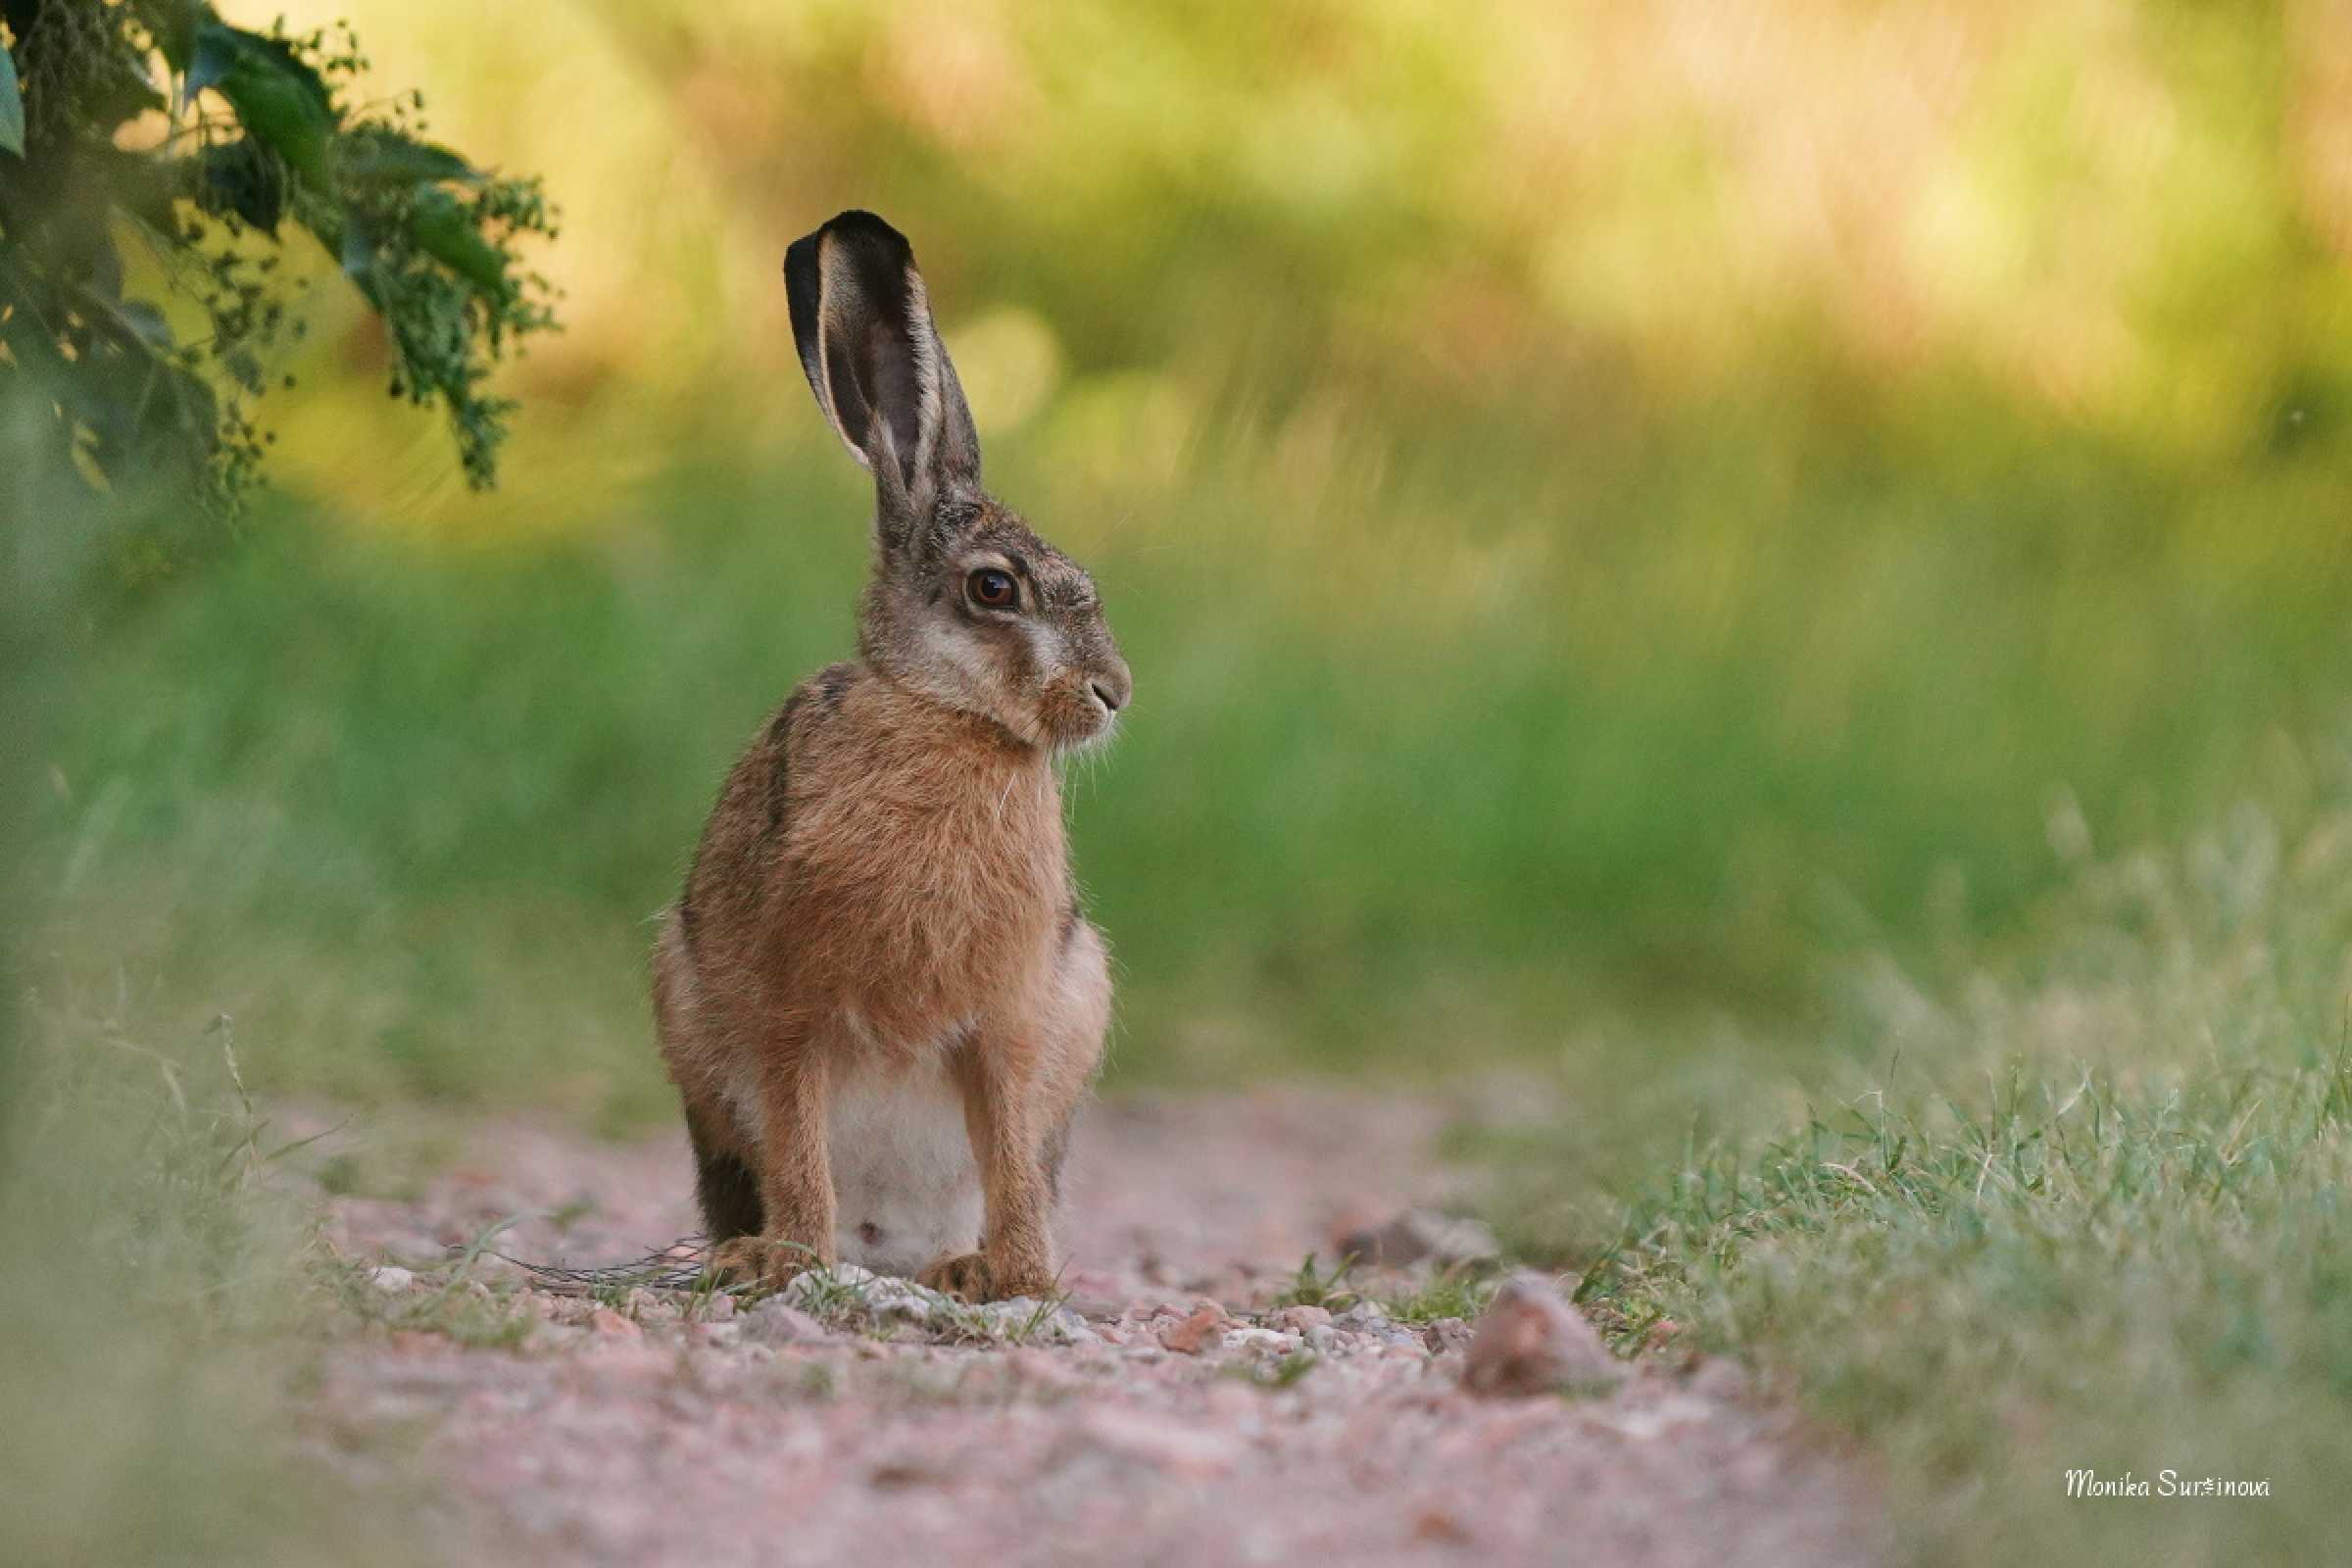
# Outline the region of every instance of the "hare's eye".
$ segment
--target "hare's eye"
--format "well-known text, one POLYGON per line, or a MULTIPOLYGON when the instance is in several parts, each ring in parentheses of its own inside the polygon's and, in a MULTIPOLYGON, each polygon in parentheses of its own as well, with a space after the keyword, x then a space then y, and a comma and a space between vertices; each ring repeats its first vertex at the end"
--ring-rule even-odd
POLYGON ((1017 586, 1010 574, 998 569, 984 568, 971 573, 967 581, 967 587, 974 604, 993 609, 1011 609, 1017 604, 1017 586))

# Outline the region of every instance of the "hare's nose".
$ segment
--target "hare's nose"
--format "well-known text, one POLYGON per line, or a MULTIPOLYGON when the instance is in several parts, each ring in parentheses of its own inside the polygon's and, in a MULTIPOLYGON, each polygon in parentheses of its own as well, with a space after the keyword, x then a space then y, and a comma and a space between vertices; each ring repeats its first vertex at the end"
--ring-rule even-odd
POLYGON ((1122 662, 1113 668, 1094 676, 1090 683, 1092 693, 1109 712, 1115 713, 1129 701, 1132 693, 1131 675, 1122 662))

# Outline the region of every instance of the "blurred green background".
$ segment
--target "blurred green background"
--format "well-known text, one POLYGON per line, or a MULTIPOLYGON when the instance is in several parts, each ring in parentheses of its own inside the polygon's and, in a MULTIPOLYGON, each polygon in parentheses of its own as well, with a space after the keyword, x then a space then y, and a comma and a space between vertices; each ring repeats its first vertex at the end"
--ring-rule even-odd
POLYGON ((1111 1085, 1233 1086, 1309 1074, 1401 1082, 1486 1105, 1457 1147, 1497 1178, 1484 1204, 1521 1255, 1578 1270, 1587 1308, 1629 1348, 1670 1315, 1864 1440, 1924 1560, 2328 1558, 2352 1391, 2349 996, 2352 982, 2352 15, 2339 0, 2223 7, 2126 0, 1129 6, 514 0, 299 0, 295 26, 350 16, 387 92, 421 84, 434 136, 549 185, 567 221, 546 258, 568 326, 505 378, 523 406, 496 494, 468 495, 436 419, 384 399, 384 344, 323 257, 310 256, 299 389, 265 402, 277 483, 229 548, 118 603, 0 641, 38 679, 17 762, 33 854, 11 929, 55 1095, 25 1094, 0 1232, 15 1254, 83 1236, 93 1290, 168 1305, 108 1340, 32 1271, 15 1271, 0 1371, 23 1455, 57 1472, 31 1555, 183 1555, 189 1518, 234 1542, 270 1475, 208 1481, 194 1434, 286 1428, 282 1338, 348 1264, 301 1249, 302 1218, 214 1191, 258 1114, 221 1082, 224 1012, 253 1094, 338 1102, 368 1138, 403 1114, 527 1106, 625 1134, 674 1115, 649 1038, 643 956, 734 751, 802 675, 850 650, 869 492, 809 405, 777 275, 784 245, 844 206, 873 207, 910 234, 1005 499, 1096 570, 1139 683, 1121 741, 1069 778, 1080 869, 1122 970, 1111 1085), (2148 1470, 2170 1458, 2280 1482, 2275 1510, 2088 1514, 2052 1499, 2064 1467, 2148 1470), (121 1416, 117 1504, 47 1412, 121 1416))
POLYGON ((295 25, 350 15, 386 84, 423 83, 432 131, 504 168, 544 172, 567 218, 550 256, 568 326, 509 378, 524 413, 496 496, 466 495, 431 417, 384 406, 375 326, 318 257, 302 389, 269 404, 279 488, 227 558, 159 591, 106 645, 47 770, 57 973, 162 1025, 231 1011, 270 1088, 559 1104, 618 1128, 666 1113, 643 1006, 642 953, 732 753, 802 673, 849 650, 867 493, 812 410, 793 358, 777 268, 785 243, 844 205, 873 206, 913 237, 1004 496, 1098 571, 1141 693, 1117 749, 1071 781, 1081 870, 1124 969, 1115 1075, 1214 1083, 1290 1070, 1414 1072, 1557 1059, 1592 1018, 1804 1017, 1824 960, 1887 944, 1920 958, 2002 931, 2057 871, 2052 823, 2106 841, 2195 820, 2231 799, 2261 740, 2333 725, 2352 672, 2343 463, 2352 446, 2352 78, 2328 43, 2328 10, 2126 5, 1438 7, 528 3, 504 8, 498 37, 455 0, 293 5, 295 25), (500 36, 537 38, 527 72, 500 36))

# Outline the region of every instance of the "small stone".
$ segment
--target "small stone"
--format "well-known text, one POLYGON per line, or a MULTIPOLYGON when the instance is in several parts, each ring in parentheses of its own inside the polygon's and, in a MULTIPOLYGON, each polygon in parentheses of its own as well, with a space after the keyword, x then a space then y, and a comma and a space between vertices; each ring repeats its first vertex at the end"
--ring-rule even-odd
POLYGON ((1492 1260, 1501 1251, 1493 1232, 1479 1222, 1421 1209, 1407 1209, 1380 1222, 1344 1225, 1334 1235, 1334 1247, 1341 1256, 1353 1256, 1359 1263, 1387 1267, 1404 1267, 1425 1260, 1447 1266, 1492 1260))
POLYGON ((1473 1538, 1459 1516, 1449 1509, 1435 1506, 1423 1509, 1415 1519, 1412 1534, 1414 1541, 1443 1544, 1457 1545, 1471 1544, 1473 1538))
POLYGON ((1314 1327, 1328 1325, 1332 1322, 1332 1314, 1325 1307, 1301 1304, 1284 1307, 1271 1314, 1266 1320, 1269 1327, 1303 1334, 1314 1327))
POLYGON ((369 1276, 370 1282, 375 1289, 386 1294, 397 1294, 407 1291, 415 1282, 416 1276, 412 1270, 394 1265, 387 1265, 373 1269, 369 1276))
POLYGON ((620 1313, 609 1307, 599 1307, 589 1317, 589 1328, 595 1336, 605 1339, 628 1341, 643 1338, 639 1325, 620 1313))
POLYGON ((1343 1337, 1341 1331, 1326 1323, 1311 1326, 1304 1331, 1303 1337, 1306 1348, 1320 1354, 1332 1354, 1343 1348, 1343 1337))
POLYGON ((1302 1335, 1267 1328, 1247 1326, 1232 1330, 1224 1339, 1227 1348, 1255 1349, 1279 1353, 1287 1353, 1298 1349, 1302 1344, 1302 1335))
POLYGON ((1168 1349, 1180 1353, 1197 1355, 1213 1344, 1221 1344, 1221 1332, 1224 1316, 1222 1309, 1212 1302, 1204 1302, 1179 1323, 1160 1332, 1159 1337, 1161 1345, 1168 1349))
POLYGON ((938 1485, 950 1480, 948 1473, 931 1465, 906 1461, 887 1461, 872 1468, 867 1477, 868 1484, 876 1489, 885 1490, 938 1485))
POLYGON ((820 1340, 828 1337, 827 1331, 817 1319, 775 1297, 760 1302, 742 1317, 741 1326, 753 1343, 774 1345, 820 1340))
POLYGON ((1681 1324, 1670 1318, 1660 1318, 1650 1326, 1643 1339, 1643 1349, 1654 1351, 1665 1346, 1681 1333, 1681 1324))
POLYGON ((1596 1330, 1563 1299, 1547 1279, 1523 1273, 1505 1282, 1477 1325, 1461 1370, 1464 1387, 1478 1394, 1502 1396, 1544 1394, 1583 1385, 1617 1381, 1625 1369, 1608 1351, 1596 1330))
POLYGON ((1466 1349, 1473 1339, 1472 1327, 1458 1316, 1435 1319, 1425 1328, 1424 1339, 1429 1348, 1438 1353, 1466 1349))

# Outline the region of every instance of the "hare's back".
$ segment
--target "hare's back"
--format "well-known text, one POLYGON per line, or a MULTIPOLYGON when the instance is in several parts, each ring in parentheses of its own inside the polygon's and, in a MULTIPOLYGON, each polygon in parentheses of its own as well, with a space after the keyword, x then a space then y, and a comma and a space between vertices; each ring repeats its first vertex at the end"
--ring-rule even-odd
POLYGON ((795 760, 808 746, 810 728, 835 711, 860 671, 855 664, 837 663, 805 680, 765 721, 729 771, 700 840, 677 913, 685 945, 699 956, 710 948, 732 949, 755 941, 764 913, 773 907, 794 814, 793 799, 802 769, 795 760))

